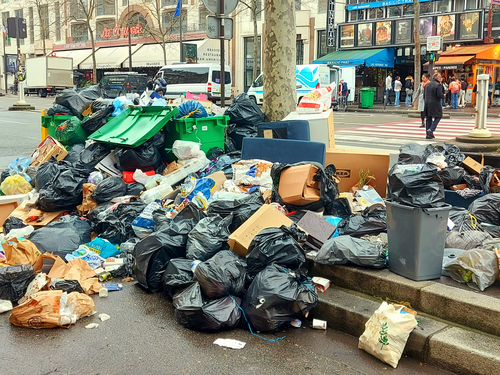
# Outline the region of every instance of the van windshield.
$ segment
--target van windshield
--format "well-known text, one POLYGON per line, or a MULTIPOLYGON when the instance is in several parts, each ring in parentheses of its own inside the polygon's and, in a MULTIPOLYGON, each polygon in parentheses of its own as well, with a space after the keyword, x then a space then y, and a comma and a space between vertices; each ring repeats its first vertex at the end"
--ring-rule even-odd
MULTIPOLYGON (((217 83, 215 84, 220 84, 220 71, 213 71, 212 74, 212 82, 217 83)), ((231 77, 230 72, 226 71, 225 72, 225 84, 230 84, 231 82, 231 77)))
POLYGON ((162 69, 163 73, 163 77, 168 85, 173 84, 206 84, 208 81, 209 71, 209 67, 185 66, 181 66, 177 67, 173 67, 162 69))
POLYGON ((252 86, 255 87, 262 87, 263 85, 263 75, 260 75, 255 81, 252 86))

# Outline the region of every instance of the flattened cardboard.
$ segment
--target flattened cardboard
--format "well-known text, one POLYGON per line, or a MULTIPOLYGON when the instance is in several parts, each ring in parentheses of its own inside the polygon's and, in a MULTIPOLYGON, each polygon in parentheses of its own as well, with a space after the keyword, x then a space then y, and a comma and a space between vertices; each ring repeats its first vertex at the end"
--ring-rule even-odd
POLYGON ((325 166, 332 164, 337 168, 336 176, 340 179, 339 186, 339 193, 350 192, 351 187, 358 183, 359 178, 358 175, 360 170, 366 171, 370 169, 370 175, 375 176, 375 189, 381 197, 386 197, 387 182, 390 159, 390 153, 385 151, 350 149, 331 149, 326 152, 325 166))
POLYGON ((479 163, 470 157, 467 157, 462 163, 465 169, 466 169, 471 173, 478 175, 479 175, 481 170, 484 165, 484 156, 482 159, 482 163, 479 163))
POLYGON ((234 232, 229 237, 228 243, 231 249, 237 254, 244 257, 246 254, 249 246, 255 236, 264 229, 271 228, 278 228, 283 225, 288 226, 293 225, 293 221, 273 207, 265 204, 258 210, 234 232))
POLYGON ((56 219, 60 215, 66 211, 47 212, 43 212, 43 214, 40 221, 30 221, 31 211, 32 213, 32 208, 28 201, 25 201, 18 206, 8 217, 16 217, 22 220, 27 225, 31 225, 36 227, 39 226, 45 226, 56 219))
POLYGON ((319 183, 314 180, 314 176, 318 173, 318 168, 310 164, 295 166, 287 168, 282 171, 280 176, 278 192, 285 203, 298 206, 303 206, 320 200, 319 183))

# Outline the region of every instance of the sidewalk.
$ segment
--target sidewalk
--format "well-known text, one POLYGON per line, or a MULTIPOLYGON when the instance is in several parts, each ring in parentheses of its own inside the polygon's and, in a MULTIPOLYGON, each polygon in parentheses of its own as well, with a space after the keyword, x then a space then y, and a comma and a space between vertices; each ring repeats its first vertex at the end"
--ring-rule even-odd
MULTIPOLYGON (((413 107, 407 107, 403 104, 399 107, 394 107, 394 104, 388 105, 385 109, 382 103, 376 102, 374 105, 373 109, 369 109, 359 108, 357 103, 350 104, 348 108, 349 112, 378 113, 397 114, 404 114, 402 115, 415 114, 415 115, 419 112, 413 107)), ((447 117, 448 114, 451 117, 465 117, 469 118, 474 116, 476 112, 474 107, 471 105, 466 106, 468 107, 455 109, 447 108, 443 108, 443 117, 447 117)), ((492 107, 487 109, 487 117, 491 118, 495 118, 500 117, 500 107, 492 107)))

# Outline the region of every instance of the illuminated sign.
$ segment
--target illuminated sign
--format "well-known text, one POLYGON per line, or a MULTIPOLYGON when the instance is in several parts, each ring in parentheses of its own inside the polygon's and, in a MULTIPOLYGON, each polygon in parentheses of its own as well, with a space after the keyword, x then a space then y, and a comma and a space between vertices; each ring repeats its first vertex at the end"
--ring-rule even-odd
MULTIPOLYGON (((128 27, 124 27, 116 26, 112 29, 108 28, 104 28, 104 29, 100 37, 103 38, 109 38, 113 36, 117 38, 124 37, 128 37, 128 27)), ((143 29, 142 25, 138 24, 135 26, 130 27, 130 34, 133 35, 139 35, 143 33, 143 29)))

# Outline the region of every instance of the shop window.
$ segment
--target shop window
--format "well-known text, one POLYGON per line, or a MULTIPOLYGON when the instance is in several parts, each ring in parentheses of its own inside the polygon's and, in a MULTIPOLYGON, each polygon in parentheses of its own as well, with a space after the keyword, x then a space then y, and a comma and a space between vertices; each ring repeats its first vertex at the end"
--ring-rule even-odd
POLYGON ((354 22, 364 20, 364 10, 355 10, 349 12, 349 21, 354 22))
POLYGON ((467 0, 455 0, 455 11, 461 11, 465 10, 465 1, 467 0))
POLYGON ((420 10, 421 14, 428 14, 433 13, 433 2, 422 2, 424 3, 420 3, 420 10))
POLYGON ((40 31, 41 37, 45 38, 46 39, 50 39, 49 18, 49 16, 48 5, 44 5, 40 6, 40 31))
POLYGON ((477 9, 477 0, 466 0, 466 10, 472 10, 477 9))
POLYGON ((492 4, 492 27, 500 27, 500 5, 492 4))
POLYGON ((79 24, 75 24, 71 25, 71 35, 74 43, 83 42, 87 42, 89 38, 88 37, 88 32, 87 25, 84 23, 77 23, 79 24))
POLYGON ((451 0, 441 0, 435 2, 435 12, 438 13, 443 13, 450 12, 451 10, 451 0))
POLYGON ((318 0, 318 13, 326 13, 327 11, 328 4, 328 0, 318 0))
POLYGON ((245 67, 244 78, 244 89, 246 92, 256 78, 258 77, 253 77, 253 71, 254 63, 257 63, 257 76, 261 73, 261 38, 259 35, 258 40, 258 55, 256 61, 255 61, 253 53, 254 53, 254 37, 245 37, 244 40, 245 67))
POLYGON ((115 13, 115 1, 113 0, 97 0, 96 5, 96 14, 97 16, 110 15, 114 15, 115 13))
POLYGON ((382 7, 378 7, 380 8, 370 8, 368 14, 368 19, 372 20, 377 19, 383 19, 384 17, 384 8, 382 7))
POLYGON ((403 6, 403 15, 405 16, 410 15, 414 15, 414 4, 406 4, 404 5, 403 6))
POLYGON ((319 58, 326 55, 331 52, 335 51, 335 46, 327 46, 326 37, 326 30, 319 30, 318 33, 317 44, 318 42, 317 49, 317 58, 319 58))
POLYGON ((395 17, 401 17, 401 16, 403 12, 402 7, 398 5, 399 6, 394 6, 388 7, 388 17, 392 18, 395 17))
POLYGON ((304 44, 303 40, 297 40, 296 43, 296 64, 298 65, 302 65, 304 62, 304 44))
POLYGON ((96 40, 98 41, 109 40, 109 35, 108 37, 103 34, 104 29, 108 29, 112 30, 113 29, 115 25, 115 21, 113 20, 102 20, 104 21, 100 21, 96 22, 96 40))

